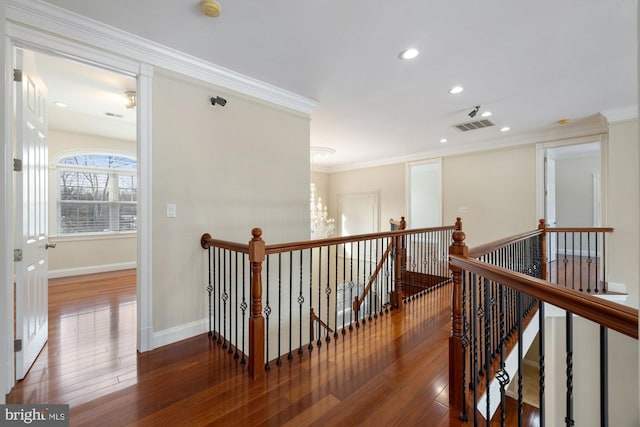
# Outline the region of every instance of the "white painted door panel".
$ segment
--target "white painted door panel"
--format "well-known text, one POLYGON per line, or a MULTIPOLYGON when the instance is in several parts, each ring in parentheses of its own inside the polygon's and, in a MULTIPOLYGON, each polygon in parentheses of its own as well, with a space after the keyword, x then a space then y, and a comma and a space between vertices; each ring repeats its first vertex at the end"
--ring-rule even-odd
POLYGON ((23 379, 48 339, 48 264, 47 253, 48 233, 48 160, 47 137, 46 88, 39 78, 30 52, 16 49, 16 68, 22 71, 22 80, 15 83, 16 97, 16 147, 17 157, 22 160, 22 172, 15 172, 16 182, 16 247, 22 251, 22 260, 16 263, 16 339, 22 341, 22 350, 16 353, 16 379, 23 379))

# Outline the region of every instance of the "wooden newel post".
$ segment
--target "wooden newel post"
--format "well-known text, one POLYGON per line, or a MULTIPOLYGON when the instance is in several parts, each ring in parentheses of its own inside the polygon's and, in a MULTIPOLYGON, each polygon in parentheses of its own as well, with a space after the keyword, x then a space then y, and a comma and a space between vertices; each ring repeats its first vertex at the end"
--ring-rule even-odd
POLYGON ((542 266, 541 279, 548 280, 547 273, 547 236, 545 219, 539 219, 538 229, 541 230, 541 235, 540 240, 541 248, 542 266))
MULTIPOLYGON (((395 257, 394 264, 394 276, 395 288, 391 293, 391 304, 393 308, 400 308, 401 304, 400 303, 403 297, 403 285, 402 281, 404 277, 406 268, 406 235, 394 236, 394 253, 395 257)), ((406 230, 406 224, 405 217, 401 217, 397 230, 406 230)))
POLYGON ((262 377, 265 371, 265 357, 264 353, 265 345, 265 320, 262 313, 262 264, 265 258, 265 244, 261 237, 263 231, 259 228, 254 228, 252 232, 253 239, 249 242, 249 259, 251 266, 252 281, 250 303, 249 332, 249 375, 254 379, 262 377))
MULTIPOLYGON (((451 334, 449 340, 449 402, 450 410, 458 411, 462 414, 466 414, 466 400, 464 396, 465 391, 463 374, 464 354, 464 349, 462 341, 464 337, 463 312, 463 298, 462 269, 458 267, 454 267, 450 263, 449 267, 452 273, 453 288, 452 295, 451 334)), ((456 219, 455 230, 452 234, 453 242, 449 249, 449 254, 464 257, 468 257, 468 248, 465 243, 465 235, 462 231, 461 217, 456 219)))

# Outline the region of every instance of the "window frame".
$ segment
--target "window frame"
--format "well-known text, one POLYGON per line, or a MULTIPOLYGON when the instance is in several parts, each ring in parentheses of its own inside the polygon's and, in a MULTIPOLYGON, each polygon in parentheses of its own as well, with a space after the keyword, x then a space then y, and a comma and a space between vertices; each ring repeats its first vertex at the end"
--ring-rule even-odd
POLYGON ((138 195, 139 185, 138 166, 136 156, 128 153, 108 152, 98 152, 91 150, 60 153, 54 167, 55 185, 54 200, 55 204, 54 225, 55 233, 51 233, 58 238, 75 239, 84 239, 92 236, 99 237, 113 236, 128 237, 137 233, 138 225, 138 195), (63 233, 61 229, 61 210, 63 202, 75 202, 71 200, 63 201, 61 197, 61 174, 65 171, 87 171, 91 173, 104 173, 109 175, 109 201, 89 201, 95 203, 103 203, 109 206, 109 231, 84 231, 68 233, 63 233), (111 156, 125 158, 134 162, 136 169, 123 169, 87 166, 61 163, 64 159, 74 156, 82 156, 86 157, 95 156, 111 156), (119 201, 118 176, 133 176, 135 180, 136 201, 119 201), (135 228, 131 230, 119 230, 119 216, 117 207, 124 205, 133 205, 137 208, 134 223, 135 228))

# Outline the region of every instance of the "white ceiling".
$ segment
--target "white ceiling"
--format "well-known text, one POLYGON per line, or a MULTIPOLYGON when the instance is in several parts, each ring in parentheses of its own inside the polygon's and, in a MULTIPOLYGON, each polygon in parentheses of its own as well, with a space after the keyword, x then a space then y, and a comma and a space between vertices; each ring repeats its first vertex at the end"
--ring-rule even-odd
POLYGON ((317 101, 320 105, 312 112, 311 145, 334 148, 336 153, 317 162, 332 169, 355 163, 375 162, 448 150, 462 149, 489 141, 519 139, 522 135, 559 128, 558 120, 568 118, 574 124, 602 112, 635 110, 637 103, 637 65, 636 0, 546 0, 512 3, 504 0, 432 2, 416 0, 393 2, 310 0, 219 0, 223 11, 218 19, 207 18, 199 12, 199 1, 112 0, 107 2, 80 2, 73 0, 48 0, 53 4, 317 101), (493 112, 495 127, 462 133, 451 126, 469 120, 468 113, 476 105, 493 112), (407 47, 417 47, 421 53, 415 60, 401 61, 397 55, 407 47), (453 85, 464 85, 464 93, 454 96, 447 92, 453 85), (510 126, 511 132, 500 133, 501 126, 510 126))

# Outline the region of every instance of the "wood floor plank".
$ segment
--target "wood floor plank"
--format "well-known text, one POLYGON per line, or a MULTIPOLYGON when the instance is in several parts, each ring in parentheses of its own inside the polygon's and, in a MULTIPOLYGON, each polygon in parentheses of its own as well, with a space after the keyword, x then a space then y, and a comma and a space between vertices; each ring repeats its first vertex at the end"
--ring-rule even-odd
POLYGON ((246 366, 242 366, 205 334, 141 354, 136 353, 136 306, 135 271, 130 271, 52 280, 49 297, 50 337, 49 342, 27 376, 7 397, 8 403, 68 403, 70 407, 70 423, 74 426, 171 425, 306 426, 385 425, 456 426, 463 425, 456 416, 448 413, 448 348, 451 284, 435 289, 404 304, 402 310, 393 310, 346 333, 308 351, 305 344, 303 355, 299 356, 296 349, 292 360, 284 358, 280 367, 272 362, 271 369, 263 379, 249 380, 246 366))

